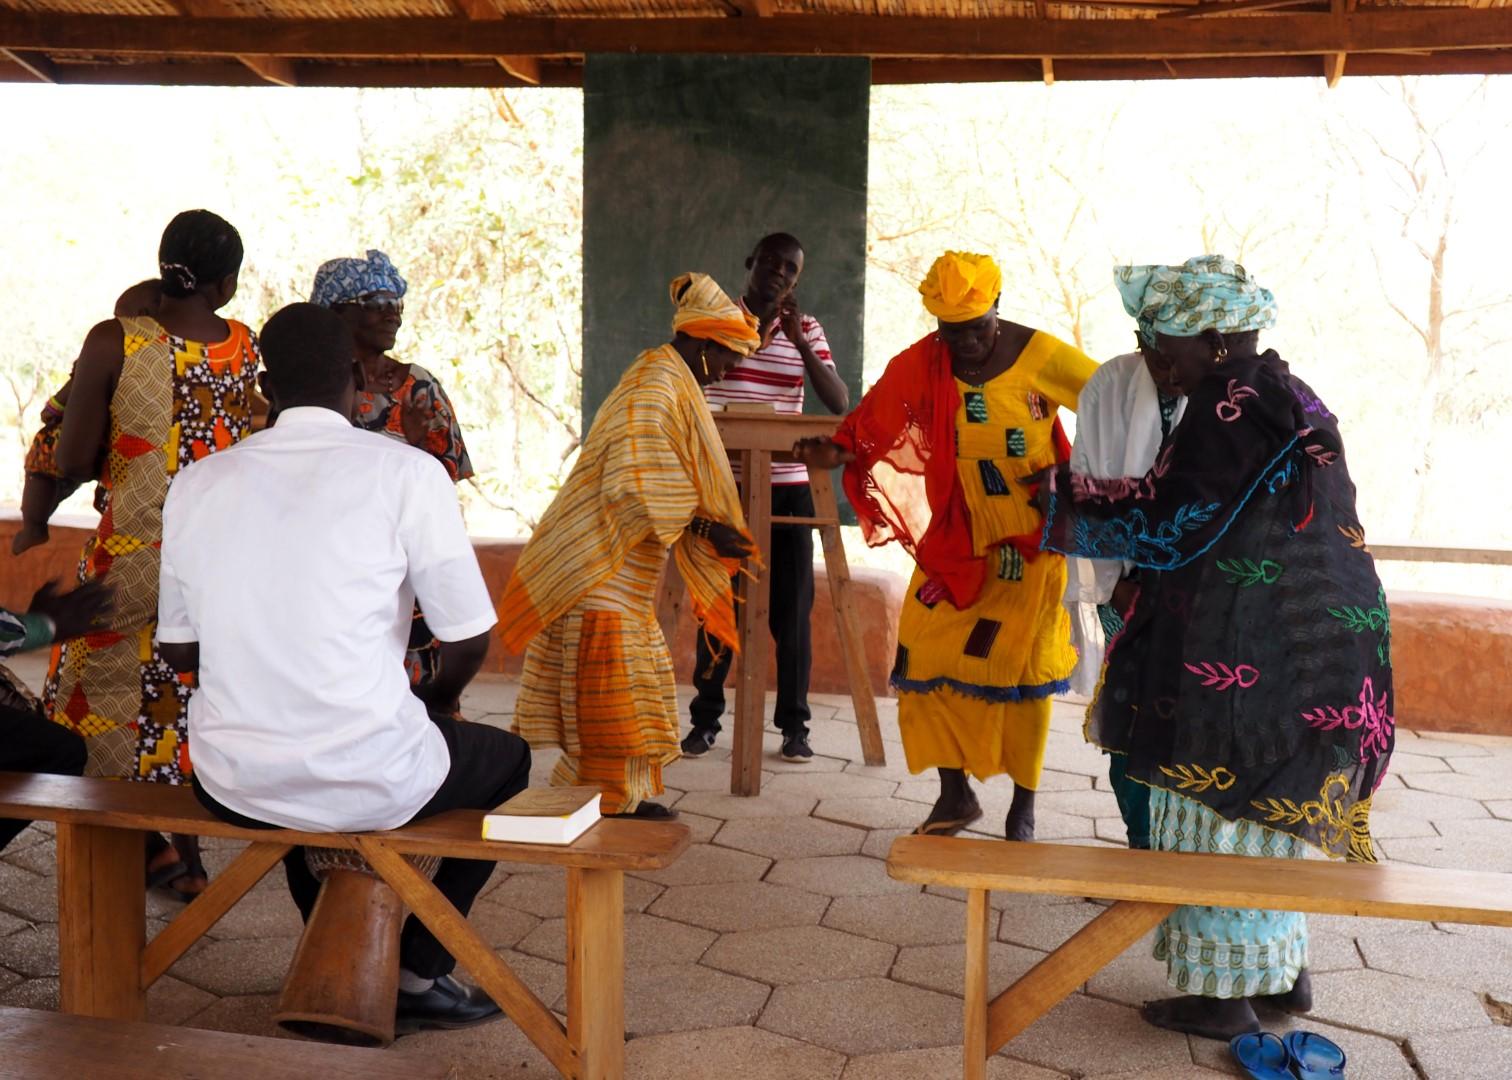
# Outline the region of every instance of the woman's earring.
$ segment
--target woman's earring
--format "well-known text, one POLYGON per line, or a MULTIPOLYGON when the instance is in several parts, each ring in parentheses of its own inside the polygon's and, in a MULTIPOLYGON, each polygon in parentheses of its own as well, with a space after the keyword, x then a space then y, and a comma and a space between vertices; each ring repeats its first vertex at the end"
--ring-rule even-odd
POLYGON ((1215 363, 1220 364, 1224 363, 1228 356, 1228 350, 1226 345, 1220 345, 1215 355, 1215 363))
POLYGON ((703 376, 707 380, 709 377, 709 370, 707 362, 707 345, 700 349, 700 360, 703 376))

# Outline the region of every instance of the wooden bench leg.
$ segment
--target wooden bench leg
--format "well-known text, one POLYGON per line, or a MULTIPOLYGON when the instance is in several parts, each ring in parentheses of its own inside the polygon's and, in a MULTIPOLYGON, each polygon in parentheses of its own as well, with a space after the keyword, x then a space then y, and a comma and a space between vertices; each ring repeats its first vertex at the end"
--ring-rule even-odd
MULTIPOLYGON (((1123 952, 1170 913, 1177 905, 1120 900, 1104 911, 992 1001, 987 1014, 986 1052, 993 1053, 1019 1034, 1123 952)), ((985 970, 986 945, 980 951, 985 970)), ((968 943, 970 938, 968 910, 968 943)))
POLYGON ((623 875, 620 870, 569 868, 567 887, 567 963, 568 1038, 578 1055, 583 1080, 620 1080, 624 1070, 624 957, 623 875))
POLYGON ((965 945, 965 980, 964 1053, 963 1076, 966 1080, 985 1080, 987 1059, 990 1053, 988 1046, 988 1008, 989 932, 990 895, 986 889, 970 889, 967 894, 967 907, 965 945))
POLYGON ((59 823, 56 831, 58 872, 60 1004, 62 1012, 104 1018, 139 1020, 145 1019, 145 995, 142 982, 142 957, 145 944, 145 844, 141 831, 86 825, 59 823))
MULTIPOLYGON (((744 579, 744 602, 737 613, 741 649, 738 657, 731 764, 731 794, 753 796, 760 794, 765 705, 770 637, 768 626, 770 577, 769 568, 755 574, 755 566, 749 562, 746 567, 755 575, 744 579)), ((742 453, 742 492, 747 525, 762 554, 763 561, 769 561, 771 517, 770 453, 754 451, 742 453)))

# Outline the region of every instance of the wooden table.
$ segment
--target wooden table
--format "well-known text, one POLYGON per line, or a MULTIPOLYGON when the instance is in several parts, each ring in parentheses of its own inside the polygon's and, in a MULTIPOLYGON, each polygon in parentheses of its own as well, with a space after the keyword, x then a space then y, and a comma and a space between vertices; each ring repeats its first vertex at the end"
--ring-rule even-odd
MULTIPOLYGON (((837 418, 778 414, 767 408, 733 408, 714 412, 714 419, 726 449, 740 463, 743 508, 749 530, 769 565, 772 525, 812 526, 820 532, 832 603, 859 730, 863 759, 867 765, 885 765, 885 755, 841 533, 838 505, 831 476, 826 470, 809 470, 815 517, 772 517, 771 462, 793 460, 790 449, 799 439, 833 435, 839 423, 837 418)), ((770 578, 766 569, 742 579, 743 599, 738 612, 740 648, 735 685, 731 793, 752 796, 760 794, 765 695, 771 643, 768 629, 770 578)), ((664 629, 673 625, 681 583, 674 573, 667 573, 661 606, 664 629)))

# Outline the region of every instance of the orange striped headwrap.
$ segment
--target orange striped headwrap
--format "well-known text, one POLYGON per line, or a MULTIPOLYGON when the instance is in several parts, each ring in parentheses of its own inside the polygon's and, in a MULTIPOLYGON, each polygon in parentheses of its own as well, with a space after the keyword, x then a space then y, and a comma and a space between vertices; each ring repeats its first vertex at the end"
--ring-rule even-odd
POLYGON ((673 320, 673 330, 692 337, 717 343, 743 356, 749 356, 761 344, 758 319, 741 304, 732 301, 711 277, 703 273, 692 272, 680 275, 670 283, 669 292, 677 310, 673 320))

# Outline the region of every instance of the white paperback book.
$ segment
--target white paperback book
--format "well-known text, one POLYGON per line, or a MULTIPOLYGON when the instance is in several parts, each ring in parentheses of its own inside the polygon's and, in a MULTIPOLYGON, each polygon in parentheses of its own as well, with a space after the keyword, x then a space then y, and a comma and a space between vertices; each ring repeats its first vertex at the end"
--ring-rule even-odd
POLYGON ((482 839, 510 842, 562 845, 570 844, 600 820, 600 791, 590 787, 527 788, 483 817, 482 839))

